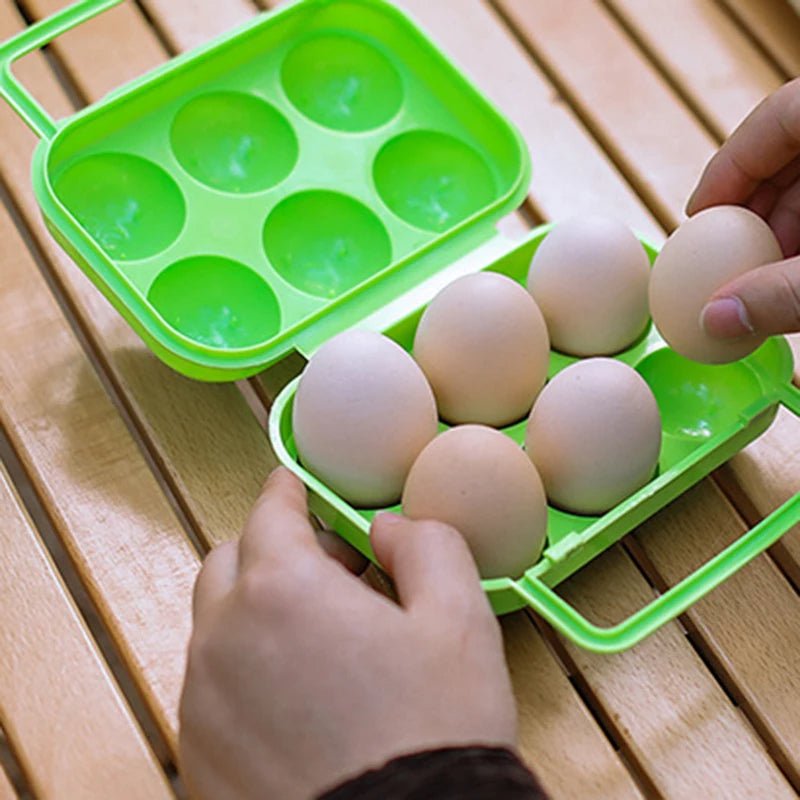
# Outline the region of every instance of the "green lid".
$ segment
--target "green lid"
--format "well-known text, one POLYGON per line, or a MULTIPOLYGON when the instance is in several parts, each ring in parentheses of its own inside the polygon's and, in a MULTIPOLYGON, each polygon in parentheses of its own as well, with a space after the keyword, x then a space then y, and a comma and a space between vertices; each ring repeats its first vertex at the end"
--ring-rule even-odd
POLYGON ((51 230, 156 352, 184 375, 211 380, 231 380, 257 372, 297 348, 305 353, 406 292, 495 234, 495 222, 515 208, 527 193, 530 159, 520 135, 405 15, 383 0, 306 0, 261 17, 212 44, 173 61, 66 121, 38 150, 34 164, 34 186, 51 230))

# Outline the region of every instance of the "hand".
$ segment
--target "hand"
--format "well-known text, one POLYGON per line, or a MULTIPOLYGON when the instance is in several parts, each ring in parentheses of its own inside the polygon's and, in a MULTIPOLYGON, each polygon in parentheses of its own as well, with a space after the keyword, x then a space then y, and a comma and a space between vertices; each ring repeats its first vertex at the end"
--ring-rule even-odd
POLYGON ((401 606, 374 591, 323 552, 309 523, 304 485, 290 473, 280 468, 270 477, 240 540, 218 547, 207 558, 194 590, 194 629, 181 705, 180 754, 185 779, 196 800, 262 800, 266 797, 306 800, 396 756, 443 746, 478 744, 515 747, 516 715, 499 629, 481 587, 474 562, 461 535, 447 526, 381 514, 373 525, 372 542, 376 555, 395 580, 401 606))
POLYGON ((759 105, 744 121, 708 164, 687 206, 688 215, 717 204, 742 204, 756 212, 768 222, 780 243, 786 260, 758 268, 739 277, 717 291, 703 312, 703 324, 710 335, 729 338, 755 333, 767 335, 800 331, 800 183, 800 79, 796 79, 783 86, 759 105))

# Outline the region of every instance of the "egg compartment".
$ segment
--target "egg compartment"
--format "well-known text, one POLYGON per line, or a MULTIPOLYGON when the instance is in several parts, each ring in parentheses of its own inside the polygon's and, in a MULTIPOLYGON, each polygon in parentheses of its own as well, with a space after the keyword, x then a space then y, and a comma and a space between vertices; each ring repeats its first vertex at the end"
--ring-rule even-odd
MULTIPOLYGON (((540 559, 523 576, 484 580, 483 585, 498 615, 530 605, 568 636, 589 649, 608 651, 626 648, 684 609, 743 564, 735 560, 753 557, 800 519, 800 497, 794 499, 702 569, 615 629, 598 629, 582 618, 553 592, 553 588, 715 469, 768 428, 781 403, 800 414, 800 392, 791 385, 793 360, 785 339, 774 337, 744 360, 723 366, 707 366, 688 361, 668 348, 650 322, 644 334, 629 348, 614 357, 636 368, 654 392, 662 418, 662 444, 656 476, 645 486, 600 517, 580 516, 549 506, 547 545, 540 559)), ((292 407, 297 379, 280 394, 271 410, 270 437, 278 458, 309 485, 313 511, 367 556, 374 559, 369 542, 369 525, 379 510, 354 509, 300 465, 292 433, 292 407)), ((552 226, 541 226, 520 244, 510 244, 504 254, 479 264, 474 258, 453 266, 450 280, 480 268, 502 273, 524 285, 533 254, 552 226)), ((376 315, 371 324, 411 353, 416 327, 427 303, 449 280, 440 275, 435 285, 417 293, 402 313, 403 301, 397 301, 395 314, 376 315)), ((579 359, 551 350, 548 379, 579 359)), ((522 447, 527 419, 502 430, 522 447)), ((652 263, 657 249, 642 240, 652 263)), ((400 511, 399 506, 383 510, 400 511)))
MULTIPOLYGON (((291 352, 296 343, 344 329, 494 234, 493 223, 516 206, 526 192, 530 169, 526 148, 515 129, 476 91, 401 12, 381 0, 304 0, 286 9, 261 17, 206 47, 176 59, 67 120, 43 140, 34 157, 34 185, 50 229, 159 356, 184 373, 201 379, 233 380, 256 372, 291 352)), ((114 5, 108 0, 84 0, 88 8, 114 5)))

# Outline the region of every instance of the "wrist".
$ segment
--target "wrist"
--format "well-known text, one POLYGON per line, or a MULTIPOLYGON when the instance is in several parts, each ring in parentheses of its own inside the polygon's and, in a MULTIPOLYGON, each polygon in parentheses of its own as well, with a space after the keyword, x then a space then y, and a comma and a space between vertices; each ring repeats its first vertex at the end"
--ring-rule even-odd
POLYGON ((369 771, 321 795, 317 800, 424 800, 431 797, 446 797, 450 800, 492 800, 499 797, 509 800, 530 800, 547 797, 537 781, 512 750, 503 747, 485 746, 451 747, 425 751, 392 759, 383 766, 369 771))

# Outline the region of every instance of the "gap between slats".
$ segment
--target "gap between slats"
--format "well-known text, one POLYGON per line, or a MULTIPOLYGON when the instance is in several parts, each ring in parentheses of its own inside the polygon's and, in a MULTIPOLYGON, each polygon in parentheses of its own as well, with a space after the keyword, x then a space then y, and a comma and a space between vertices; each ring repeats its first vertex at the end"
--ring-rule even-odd
POLYGON ((78 339, 85 354, 94 368, 95 372, 149 465, 171 506, 180 520, 187 536, 201 556, 206 550, 189 518, 184 504, 167 479, 158 451, 150 443, 139 424, 123 392, 114 380, 113 374, 83 324, 80 311, 75 308, 55 272, 51 269, 48 261, 4 180, 0 176, 0 200, 12 219, 27 248, 71 329, 78 339))
POLYGON ((0 800, 36 800, 21 764, 3 730, 0 725, 0 800))
POLYGON ((40 539, 71 596, 80 615, 139 726, 172 786, 177 798, 184 797, 184 791, 179 779, 166 742, 146 704, 96 606, 86 589, 74 564, 56 531, 35 488, 5 432, 0 425, 0 461, 4 464, 21 501, 39 533, 40 539))

